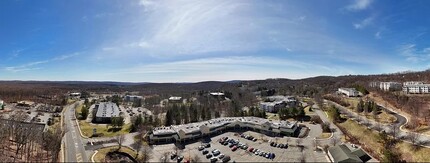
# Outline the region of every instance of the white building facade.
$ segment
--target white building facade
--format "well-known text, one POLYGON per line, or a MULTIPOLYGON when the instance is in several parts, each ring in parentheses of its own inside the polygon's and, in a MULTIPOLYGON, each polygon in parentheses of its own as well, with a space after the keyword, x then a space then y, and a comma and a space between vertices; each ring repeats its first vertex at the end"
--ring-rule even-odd
POLYGON ((359 92, 354 88, 338 88, 338 92, 339 92, 349 97, 355 97, 359 96, 359 92))
POLYGON ((402 84, 398 82, 380 82, 380 85, 379 86, 381 90, 388 91, 393 91, 402 90, 402 84))

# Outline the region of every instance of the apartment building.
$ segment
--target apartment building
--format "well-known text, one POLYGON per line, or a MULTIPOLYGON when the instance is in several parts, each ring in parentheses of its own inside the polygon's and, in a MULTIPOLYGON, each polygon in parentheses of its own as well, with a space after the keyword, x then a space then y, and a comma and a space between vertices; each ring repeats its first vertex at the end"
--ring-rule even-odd
POLYGON ((267 112, 273 112, 271 113, 277 112, 282 108, 290 108, 297 107, 299 103, 293 96, 271 96, 267 97, 267 99, 269 101, 264 102, 260 102, 260 109, 262 109, 266 111, 267 112))
POLYGON ((403 92, 410 94, 425 94, 430 93, 429 88, 430 88, 430 84, 418 84, 412 85, 414 84, 407 84, 409 85, 404 85, 403 88, 403 92))
POLYGON ((379 88, 382 90, 387 91, 393 91, 402 90, 402 84, 398 82, 380 82, 379 88))
POLYGON ((153 130, 149 135, 149 142, 152 144, 162 143, 179 142, 185 142, 199 139, 203 137, 210 136, 223 133, 227 131, 247 130, 251 130, 262 133, 268 135, 275 136, 279 136, 283 135, 288 136, 297 136, 299 132, 299 128, 296 121, 271 121, 266 119, 254 117, 224 117, 222 118, 212 119, 207 121, 192 123, 181 125, 170 126, 164 127, 158 127, 153 130))
POLYGON ((359 92, 354 88, 338 88, 338 92, 343 94, 349 97, 355 97, 359 96, 359 92))

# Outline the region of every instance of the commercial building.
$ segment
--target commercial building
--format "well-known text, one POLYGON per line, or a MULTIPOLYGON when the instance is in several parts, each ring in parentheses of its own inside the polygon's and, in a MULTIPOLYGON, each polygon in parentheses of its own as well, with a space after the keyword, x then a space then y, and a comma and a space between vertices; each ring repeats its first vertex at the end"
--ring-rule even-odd
POLYGON ((408 82, 404 82, 403 85, 403 86, 414 85, 420 85, 425 84, 421 81, 406 81, 408 82))
POLYGON ((224 117, 206 121, 187 124, 163 127, 158 127, 153 130, 149 135, 149 142, 152 144, 161 143, 180 142, 184 142, 196 140, 200 139, 200 138, 219 134, 223 133, 227 131, 250 130, 273 136, 279 136, 283 135, 288 136, 297 136, 299 132, 299 128, 296 121, 271 121, 266 119, 254 117, 224 117))
POLYGON ((133 102, 143 99, 143 97, 141 96, 127 95, 124 97, 124 101, 129 102, 133 102))
POLYGON ((342 145, 337 145, 328 149, 328 155, 331 161, 334 162, 339 163, 348 162, 366 162, 372 159, 371 158, 366 152, 365 152, 360 148, 357 147, 350 144, 340 144, 342 145))
POLYGON ((120 112, 118 107, 115 103, 111 102, 102 102, 100 103, 95 105, 96 112, 95 121, 99 123, 107 123, 111 122, 111 118, 114 117, 119 117, 120 112))
POLYGON ((284 108, 290 108, 297 107, 299 103, 293 96, 269 96, 265 102, 261 102, 260 105, 260 109, 262 109, 266 111, 267 112, 278 112, 279 109, 284 108))
POLYGON ((402 90, 402 84, 398 82, 380 82, 379 88, 382 90, 387 91, 393 91, 402 90))
POLYGON ((355 97, 359 96, 359 92, 354 88, 338 88, 338 92, 339 92, 349 97, 355 97))

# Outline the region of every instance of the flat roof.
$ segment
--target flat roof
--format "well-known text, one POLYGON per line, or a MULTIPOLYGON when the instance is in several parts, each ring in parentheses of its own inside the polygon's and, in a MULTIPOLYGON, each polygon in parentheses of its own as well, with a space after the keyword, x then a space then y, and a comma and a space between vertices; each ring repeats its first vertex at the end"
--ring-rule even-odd
POLYGON ((173 96, 171 98, 170 96, 168 100, 179 100, 183 97, 173 96))
POLYGON ((223 118, 218 118, 205 121, 186 124, 178 125, 174 125, 166 127, 160 127, 154 128, 153 133, 155 135, 160 135, 171 134, 179 132, 181 130, 185 132, 186 133, 191 133, 196 132, 200 130, 200 126, 206 126, 210 128, 214 128, 234 122, 247 122, 256 125, 261 125, 265 123, 268 123, 271 127, 276 128, 293 128, 297 123, 297 121, 271 121, 267 119, 255 117, 221 117, 223 118))
POLYGON ((102 102, 98 104, 98 108, 97 110, 96 117, 118 117, 119 115, 119 109, 117 105, 115 103, 111 102, 102 102))

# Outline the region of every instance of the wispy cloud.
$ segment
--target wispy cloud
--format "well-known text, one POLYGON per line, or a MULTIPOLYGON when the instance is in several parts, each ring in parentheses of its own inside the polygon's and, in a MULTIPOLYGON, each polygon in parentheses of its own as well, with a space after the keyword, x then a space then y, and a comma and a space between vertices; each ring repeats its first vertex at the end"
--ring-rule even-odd
POLYGON ((371 4, 373 0, 354 0, 354 2, 350 4, 345 8, 352 11, 364 10, 368 8, 371 4))
POLYGON ((284 78, 294 78, 294 79, 324 74, 329 75, 351 74, 353 71, 348 69, 348 68, 336 66, 327 66, 302 62, 291 59, 291 60, 267 57, 241 56, 231 56, 229 57, 220 57, 196 59, 159 63, 135 66, 117 71, 110 74, 112 76, 118 76, 122 75, 129 76, 139 76, 157 82, 165 82, 171 81, 171 78, 175 78, 175 81, 185 82, 186 81, 218 80, 226 80, 239 79, 243 80, 248 79, 284 78))
POLYGON ((400 54, 401 55, 407 58, 405 60, 416 63, 418 62, 429 61, 430 59, 430 47, 422 48, 423 49, 418 49, 415 44, 407 44, 403 45, 399 48, 400 54))
POLYGON ((374 19, 374 17, 369 17, 364 19, 358 23, 354 23, 353 25, 355 29, 363 29, 369 25, 372 24, 372 23, 374 19))
POLYGON ((45 60, 30 62, 22 65, 14 66, 9 66, 4 68, 4 70, 11 72, 20 72, 24 71, 37 70, 42 68, 40 67, 36 67, 36 66, 49 63, 50 62, 66 60, 66 59, 79 55, 79 53, 74 53, 72 54, 67 55, 63 55, 50 59, 45 60))
POLYGON ((374 36, 376 40, 377 39, 381 39, 382 37, 381 36, 381 32, 379 31, 377 32, 376 32, 374 36))

